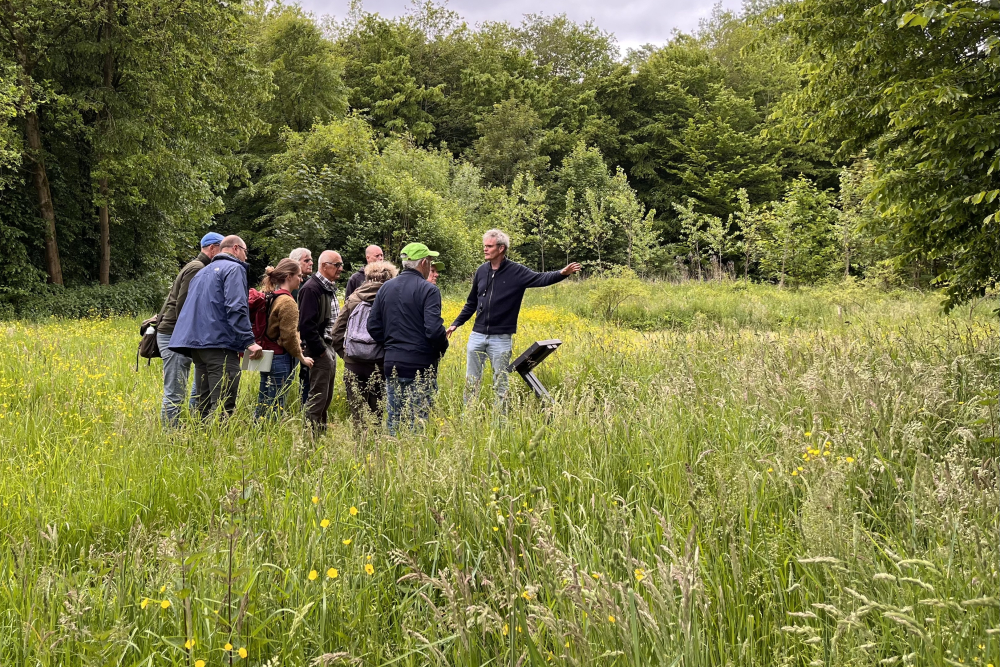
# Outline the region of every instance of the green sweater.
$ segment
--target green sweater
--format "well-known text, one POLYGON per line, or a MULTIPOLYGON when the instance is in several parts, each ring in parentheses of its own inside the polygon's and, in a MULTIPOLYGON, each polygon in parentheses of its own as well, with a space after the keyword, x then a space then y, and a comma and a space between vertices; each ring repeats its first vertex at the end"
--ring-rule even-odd
POLYGON ((197 257, 186 264, 175 278, 158 318, 159 323, 157 329, 157 333, 171 334, 187 297, 189 285, 195 274, 212 261, 203 251, 197 257))

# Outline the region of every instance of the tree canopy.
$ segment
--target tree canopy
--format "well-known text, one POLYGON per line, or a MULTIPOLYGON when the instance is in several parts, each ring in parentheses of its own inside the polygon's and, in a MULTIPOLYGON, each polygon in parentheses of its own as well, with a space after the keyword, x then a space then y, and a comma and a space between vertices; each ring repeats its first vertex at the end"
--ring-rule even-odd
POLYGON ((251 244, 254 272, 300 245, 340 249, 349 264, 360 264, 367 243, 382 243, 390 255, 412 237, 437 245, 446 255, 445 279, 464 279, 477 261, 477 235, 495 225, 512 233, 515 257, 540 269, 573 258, 600 272, 619 266, 647 275, 756 279, 790 286, 828 280, 865 280, 884 285, 943 286, 951 306, 995 288, 1000 269, 1000 137, 998 9, 974 0, 952 2, 798 0, 781 4, 748 3, 739 14, 718 8, 696 31, 622 54, 613 34, 559 15, 527 14, 519 24, 489 22, 471 26, 443 4, 415 4, 406 15, 391 19, 353 5, 345 18, 320 20, 294 5, 239 2, 99 0, 93 3, 11 0, 0 4, 0 235, 13 270, 0 277, 0 294, 48 282, 74 285, 168 278, 208 228, 242 235, 251 244))

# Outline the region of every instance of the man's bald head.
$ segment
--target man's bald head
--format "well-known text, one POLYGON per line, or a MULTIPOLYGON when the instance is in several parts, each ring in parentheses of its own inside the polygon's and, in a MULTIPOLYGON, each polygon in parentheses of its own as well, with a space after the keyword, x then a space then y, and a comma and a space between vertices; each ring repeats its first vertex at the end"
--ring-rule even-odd
POLYGON ((375 262, 384 260, 384 254, 382 249, 376 245, 369 245, 365 251, 366 262, 369 264, 375 262))
POLYGON ((224 237, 220 245, 222 253, 230 254, 243 261, 246 261, 247 255, 247 247, 243 240, 237 234, 224 237))
POLYGON ((336 281, 339 277, 343 269, 343 262, 341 256, 338 252, 330 250, 324 250, 319 257, 319 272, 327 279, 331 281, 336 281))

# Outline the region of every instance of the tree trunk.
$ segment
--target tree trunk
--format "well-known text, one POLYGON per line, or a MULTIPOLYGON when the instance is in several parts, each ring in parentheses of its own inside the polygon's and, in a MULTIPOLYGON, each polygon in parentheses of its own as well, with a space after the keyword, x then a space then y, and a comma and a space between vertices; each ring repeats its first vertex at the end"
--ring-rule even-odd
MULTIPOLYGON (((108 192, 108 178, 104 176, 99 179, 98 189, 102 202, 98 210, 99 224, 99 284, 104 285, 110 285, 110 230, 108 192)), ((107 4, 107 14, 103 31, 103 37, 107 42, 103 70, 105 102, 102 112, 103 128, 104 132, 110 132, 111 116, 108 98, 112 92, 114 71, 114 54, 110 42, 114 17, 114 0, 109 0, 107 4)))
POLYGON ((36 111, 30 111, 25 116, 26 136, 31 159, 34 163, 32 170, 33 179, 39 202, 39 207, 44 224, 44 242, 46 266, 49 283, 63 285, 63 278, 57 240, 54 208, 46 169, 44 161, 39 120, 36 111))
POLYGON ((849 247, 845 249, 845 268, 844 279, 848 278, 850 274, 849 272, 851 260, 851 253, 849 247))
POLYGON ((99 192, 104 202, 99 208, 99 243, 100 247, 99 270, 99 281, 101 285, 110 285, 110 237, 109 208, 107 203, 108 189, 108 179, 104 177, 99 180, 99 192))
POLYGON ((63 285, 63 279, 57 241, 54 208, 44 160, 40 124, 36 110, 33 105, 31 73, 35 64, 29 60, 23 35, 15 33, 17 41, 16 55, 20 69, 20 82, 22 89, 22 105, 25 110, 25 132, 28 148, 28 158, 33 162, 32 171, 32 178, 38 198, 40 211, 44 226, 44 241, 46 265, 49 283, 63 285))

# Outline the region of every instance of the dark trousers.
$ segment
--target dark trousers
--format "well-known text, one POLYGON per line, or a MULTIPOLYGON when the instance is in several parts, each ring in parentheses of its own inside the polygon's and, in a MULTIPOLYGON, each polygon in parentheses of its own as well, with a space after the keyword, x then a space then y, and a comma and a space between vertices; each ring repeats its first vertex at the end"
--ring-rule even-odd
POLYGON ((221 406, 225 417, 230 416, 234 412, 239 389, 240 373, 240 359, 237 352, 226 349, 193 349, 190 356, 194 363, 196 391, 196 409, 202 418, 206 418, 212 414, 221 406))
POLYGON ((305 411, 307 420, 313 425, 325 428, 328 420, 328 410, 333 394, 336 366, 336 358, 328 348, 321 356, 314 358, 314 365, 309 371, 309 396, 305 411))
POLYGON ((384 409, 386 386, 380 367, 375 364, 368 364, 345 363, 345 372, 344 376, 347 399, 352 417, 356 424, 362 425, 374 422, 381 422, 381 416, 384 409))
POLYGON ((309 391, 309 368, 303 364, 299 364, 300 401, 300 407, 304 410, 308 403, 309 391))

